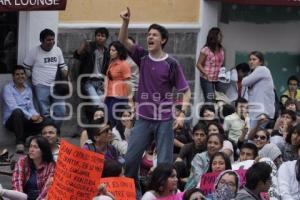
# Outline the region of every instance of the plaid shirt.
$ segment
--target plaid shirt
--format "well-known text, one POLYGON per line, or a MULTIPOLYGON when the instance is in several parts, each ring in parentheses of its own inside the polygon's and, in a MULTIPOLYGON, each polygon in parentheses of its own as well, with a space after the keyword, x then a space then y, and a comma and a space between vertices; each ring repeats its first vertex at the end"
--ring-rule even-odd
MULTIPOLYGON (((24 187, 30 176, 30 168, 27 155, 19 159, 15 166, 15 168, 13 172, 12 181, 12 186, 13 190, 17 190, 18 191, 23 192, 24 187)), ((37 183, 39 194, 37 200, 41 200, 43 199, 47 196, 48 188, 49 190, 47 183, 48 179, 54 176, 55 164, 53 161, 52 163, 46 164, 48 163, 43 163, 40 168, 41 169, 37 169, 37 183)))
POLYGON ((205 48, 201 49, 201 53, 202 53, 207 56, 206 57, 204 66, 204 70, 206 71, 208 75, 213 81, 217 81, 218 79, 218 77, 219 71, 224 61, 224 50, 222 49, 214 54, 209 48, 210 47, 203 47, 205 48))

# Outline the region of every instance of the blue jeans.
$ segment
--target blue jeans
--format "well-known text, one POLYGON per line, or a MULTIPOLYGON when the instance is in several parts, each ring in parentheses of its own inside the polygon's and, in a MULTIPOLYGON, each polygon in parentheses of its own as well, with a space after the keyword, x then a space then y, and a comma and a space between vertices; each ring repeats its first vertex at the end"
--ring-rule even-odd
POLYGON ((213 102, 213 101, 215 98, 215 92, 214 83, 205 79, 201 77, 200 78, 200 82, 203 93, 203 95, 206 103, 207 102, 213 102))
POLYGON ((62 119, 65 115, 66 110, 65 107, 65 103, 64 99, 57 99, 51 96, 50 89, 52 88, 49 86, 41 85, 37 85, 33 87, 36 96, 39 109, 41 115, 46 118, 53 118, 53 120, 58 127, 61 127, 63 121, 62 120, 62 119), (60 103, 57 105, 53 106, 53 112, 50 113, 50 108, 53 103, 60 103), (56 118, 61 118, 59 119, 54 119, 56 118), (50 114, 54 113, 53 114, 53 115, 50 114))
POLYGON ((173 143, 174 137, 172 128, 172 124, 173 120, 163 121, 153 121, 142 119, 141 118, 136 121, 131 134, 129 138, 128 144, 128 148, 127 152, 125 156, 125 176, 130 177, 135 179, 137 190, 137 199, 141 198, 141 189, 140 189, 138 173, 139 173, 140 162, 142 158, 144 152, 153 139, 154 138, 156 146, 157 156, 157 164, 164 163, 173 163, 173 143))
POLYGON ((99 80, 87 80, 84 84, 84 89, 86 93, 89 97, 92 103, 99 106, 100 102, 103 103, 104 99, 103 92, 103 82, 99 80))
POLYGON ((128 99, 126 98, 107 97, 106 97, 104 102, 107 108, 107 113, 108 119, 110 122, 112 127, 113 127, 117 124, 117 120, 116 117, 121 117, 117 115, 119 114, 114 110, 117 108, 121 108, 128 104, 128 99), (115 109, 114 107, 115 105, 115 109))

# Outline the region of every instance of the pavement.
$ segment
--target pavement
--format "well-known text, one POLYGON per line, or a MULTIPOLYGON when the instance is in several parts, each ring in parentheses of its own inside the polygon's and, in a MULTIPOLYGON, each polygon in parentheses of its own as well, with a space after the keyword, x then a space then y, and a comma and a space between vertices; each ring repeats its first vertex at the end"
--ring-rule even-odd
MULTIPOLYGON (((0 163, 0 184, 1 184, 3 188, 7 189, 11 189, 12 187, 11 182, 12 176, 10 175, 5 175, 2 173, 1 172, 8 173, 6 174, 11 174, 12 172, 10 168, 10 165, 5 166, 1 166, 1 164, 0 163)), ((7 148, 9 152, 9 156, 12 156, 11 160, 18 160, 19 157, 23 155, 24 154, 16 154, 15 151, 15 145, 4 146, 7 148)), ((64 139, 73 144, 77 146, 79 146, 79 137, 72 137, 67 136, 61 138, 64 139)))

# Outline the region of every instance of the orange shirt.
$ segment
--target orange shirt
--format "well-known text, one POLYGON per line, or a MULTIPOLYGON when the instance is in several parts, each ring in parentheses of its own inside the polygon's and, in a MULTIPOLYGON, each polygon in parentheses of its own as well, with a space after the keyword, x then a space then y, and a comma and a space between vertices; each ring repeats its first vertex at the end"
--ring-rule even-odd
POLYGON ((110 64, 106 74, 106 96, 115 97, 127 97, 129 94, 129 90, 128 85, 126 81, 130 79, 131 75, 130 65, 124 60, 125 61, 119 60, 115 60, 117 61, 114 61, 110 64))

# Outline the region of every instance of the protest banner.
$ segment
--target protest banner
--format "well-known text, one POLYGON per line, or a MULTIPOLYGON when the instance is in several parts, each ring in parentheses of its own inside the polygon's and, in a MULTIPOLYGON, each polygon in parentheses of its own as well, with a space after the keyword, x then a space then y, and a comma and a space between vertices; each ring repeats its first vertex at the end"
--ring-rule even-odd
POLYGON ((218 172, 209 172, 211 173, 206 173, 201 177, 201 181, 200 188, 203 192, 205 195, 206 197, 209 193, 210 195, 214 190, 214 184, 217 177, 220 173, 218 172))
POLYGON ((48 193, 48 200, 83 200, 92 199, 97 193, 97 188, 100 184, 100 180, 103 168, 104 156, 101 154, 90 151, 85 150, 71 144, 64 140, 61 141, 58 158, 53 183, 48 193))
POLYGON ((112 177, 108 178, 102 178, 101 180, 101 184, 106 184, 106 187, 107 191, 112 193, 116 199, 117 200, 135 200, 136 198, 136 193, 134 180, 130 178, 124 177, 112 177))
MULTIPOLYGON (((200 188, 206 196, 211 193, 214 192, 214 184, 216 180, 216 179, 220 173, 221 172, 209 172, 211 173, 206 173, 201 177, 201 181, 200 188)), ((246 170, 240 169, 238 170, 236 170, 236 171, 239 176, 240 184, 240 188, 242 188, 245 184, 245 178, 246 170)))

